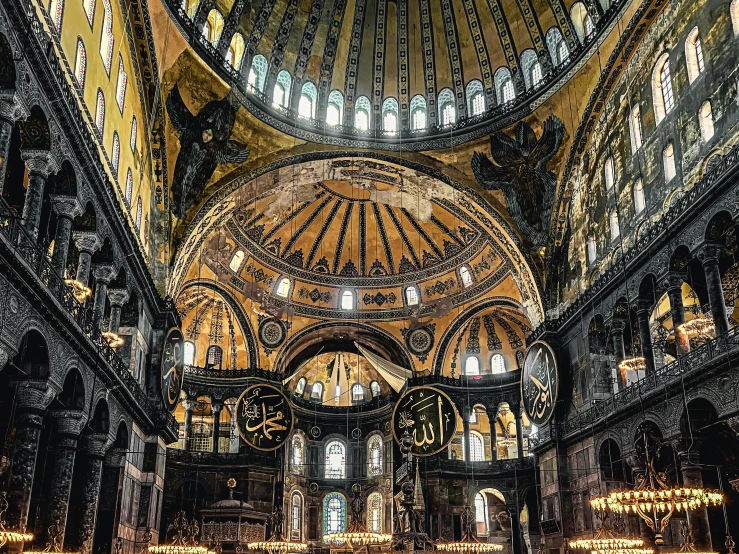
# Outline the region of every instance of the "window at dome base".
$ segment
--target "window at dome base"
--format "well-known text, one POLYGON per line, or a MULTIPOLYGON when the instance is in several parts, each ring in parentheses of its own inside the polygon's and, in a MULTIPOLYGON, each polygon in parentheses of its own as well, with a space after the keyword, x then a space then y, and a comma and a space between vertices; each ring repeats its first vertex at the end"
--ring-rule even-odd
POLYGON ((328 443, 325 448, 325 470, 324 477, 327 479, 344 479, 346 474, 346 459, 345 455, 346 451, 344 444, 337 440, 335 440, 328 443))

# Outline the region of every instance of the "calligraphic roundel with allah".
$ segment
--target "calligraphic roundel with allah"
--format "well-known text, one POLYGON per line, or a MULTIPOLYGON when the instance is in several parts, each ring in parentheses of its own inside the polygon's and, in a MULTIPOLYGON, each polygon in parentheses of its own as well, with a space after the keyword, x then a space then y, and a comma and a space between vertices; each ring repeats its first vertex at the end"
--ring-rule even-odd
POLYGON ((282 446, 286 441, 293 428, 293 412, 288 400, 281 390, 271 385, 257 384, 246 389, 239 399, 236 405, 237 416, 236 420, 238 431, 245 442, 253 448, 264 451, 276 450, 282 446))
POLYGON ((559 382, 556 360, 553 350, 546 342, 536 341, 529 346, 525 358, 521 378, 521 391, 522 401, 527 415, 531 422, 538 426, 544 425, 551 419, 557 402, 559 382))
POLYGON ((447 395, 438 389, 431 387, 422 386, 409 389, 398 401, 394 410, 392 420, 394 438, 402 446, 404 435, 408 435, 412 438, 411 453, 417 456, 429 456, 437 453, 447 447, 456 432, 457 420, 457 411, 455 405, 447 395))

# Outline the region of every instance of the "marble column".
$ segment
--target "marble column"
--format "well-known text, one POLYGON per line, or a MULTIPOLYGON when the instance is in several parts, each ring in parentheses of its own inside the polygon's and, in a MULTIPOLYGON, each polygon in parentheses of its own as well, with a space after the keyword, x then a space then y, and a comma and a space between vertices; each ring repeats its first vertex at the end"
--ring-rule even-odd
POLYGON ((516 424, 516 436, 517 444, 518 458, 523 458, 524 456, 523 428, 522 419, 522 415, 520 409, 516 409, 514 413, 516 424))
POLYGON ((698 253, 698 257, 703 265, 711 311, 715 327, 715 333, 717 337, 728 333, 729 329, 728 317, 722 285, 719 264, 720 254, 723 246, 715 244, 704 244, 698 253))
POLYGON ((89 277, 92 264, 92 256, 101 246, 101 242, 96 232, 92 231, 73 231, 73 238, 77 248, 80 251, 76 279, 84 285, 87 286, 89 282, 89 277))
POLYGON ((37 240, 38 236, 42 206, 44 189, 49 175, 58 171, 58 165, 49 151, 43 150, 25 150, 20 153, 28 171, 28 183, 22 215, 22 223, 33 239, 37 240))
POLYGON ((126 455, 125 449, 115 447, 108 450, 104 458, 103 469, 95 530, 93 541, 93 552, 113 553, 114 538, 118 536, 118 525, 120 516, 121 496, 126 455))
POLYGON ((43 417, 45 409, 57 391, 46 385, 32 385, 20 382, 16 394, 16 403, 14 424, 16 432, 8 485, 8 499, 9 505, 7 517, 8 528, 16 530, 25 530, 27 523, 29 510, 40 435, 43 424, 43 417))
POLYGON ((471 409, 468 407, 466 405, 462 411, 463 427, 463 439, 464 443, 463 448, 463 458, 466 462, 471 460, 470 443, 470 425, 471 409))
POLYGON ((511 521, 511 530, 512 550, 513 554, 523 554, 522 537, 519 512, 517 507, 509 508, 508 509, 511 521))
POLYGON ((51 262, 52 266, 59 275, 63 277, 66 268, 69 245, 72 235, 72 229, 73 219, 82 213, 81 205, 76 197, 70 196, 52 195, 51 199, 54 211, 57 215, 57 223, 56 232, 54 240, 54 250, 51 262))
POLYGON ((486 410, 487 415, 490 429, 491 453, 491 461, 498 461, 497 440, 496 422, 497 420, 497 407, 495 411, 486 410))
MULTIPOLYGON (((58 410, 50 412, 54 425, 52 435, 54 442, 52 455, 48 457, 46 470, 50 472, 48 499, 44 516, 44 533, 52 526, 58 526, 58 540, 60 545, 64 545, 64 538, 74 467, 77 444, 82 428, 87 419, 82 411, 68 410, 58 410)), ((45 541, 37 541, 40 545, 48 542, 48 535, 45 541)))
POLYGON ((101 264, 95 265, 92 270, 95 277, 95 285, 93 311, 93 324, 95 328, 100 328, 105 311, 107 295, 107 289, 109 284, 115 276, 116 271, 113 264, 101 264))
POLYGON ((80 507, 80 521, 77 540, 77 545, 81 554, 91 554, 92 550, 98 507, 98 502, 101 490, 103 463, 107 441, 107 434, 89 434, 82 439, 81 452, 85 455, 84 480, 82 485, 84 489, 82 503, 80 507))
POLYGON ((669 298, 672 323, 674 331, 676 344, 676 348, 678 356, 684 355, 690 352, 689 336, 682 330, 680 326, 685 323, 685 312, 682 294, 682 287, 684 280, 684 275, 676 272, 670 272, 664 282, 665 287, 669 298))
POLYGON ((213 437, 212 452, 217 453, 219 452, 220 419, 221 411, 223 407, 223 404, 214 402, 210 405, 213 413, 213 437))
POLYGON ((642 355, 645 359, 646 375, 656 372, 656 368, 651 329, 649 318, 651 310, 651 303, 648 301, 639 300, 636 311, 642 350, 642 355))
POLYGON ((15 92, 5 92, 0 94, 0 195, 3 190, 8 158, 13 127, 16 121, 28 117, 29 112, 25 104, 15 92))
POLYGON ((614 317, 612 324, 611 331, 614 351, 617 367, 616 367, 618 387, 620 391, 627 386, 626 373, 618 368, 619 363, 626 358, 626 354, 624 338, 624 332, 627 324, 627 320, 620 318, 614 317))
MULTIPOLYGON (((692 535, 695 546, 700 551, 709 552, 713 550, 707 510, 705 505, 692 510, 688 514, 689 521, 692 531, 692 535)), ((692 446, 694 450, 687 452, 683 452, 679 454, 681 472, 683 479, 683 486, 688 487, 703 488, 702 472, 699 462, 699 456, 698 451, 700 447, 695 441, 692 446)))
POLYGON ((109 325, 109 332, 118 333, 120 322, 122 308, 129 299, 130 295, 127 289, 108 289, 108 296, 111 306, 109 325))
POLYGON ((191 435, 193 410, 196 403, 195 399, 186 399, 182 400, 182 404, 185 409, 185 415, 183 445, 183 450, 190 450, 190 437, 191 435))

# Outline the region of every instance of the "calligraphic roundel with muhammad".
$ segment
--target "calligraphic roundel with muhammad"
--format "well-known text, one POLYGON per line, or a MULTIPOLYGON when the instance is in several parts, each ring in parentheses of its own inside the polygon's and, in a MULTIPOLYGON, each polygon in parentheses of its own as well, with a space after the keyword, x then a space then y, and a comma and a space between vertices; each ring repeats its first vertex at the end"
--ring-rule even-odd
POLYGON ((521 392, 523 404, 527 415, 531 422, 538 426, 546 424, 553 415, 558 395, 559 380, 556 359, 553 351, 547 343, 542 341, 537 341, 529 346, 525 357, 521 379, 521 392))
POLYGON ((237 415, 236 422, 240 435, 248 445, 259 450, 268 451, 278 449, 284 444, 292 430, 293 424, 293 412, 288 400, 281 390, 271 385, 257 384, 246 389, 239 399, 236 406, 237 415))
POLYGON ((456 432, 457 420, 457 409, 449 397, 438 389, 423 386, 410 389, 400 398, 395 407, 392 418, 393 434, 396 441, 402 445, 402 437, 408 433, 412 438, 411 454, 418 456, 429 456, 437 453, 447 447, 456 432))
POLYGON ((177 406, 180 396, 184 379, 184 338, 182 332, 176 328, 172 328, 168 333, 163 345, 160 379, 160 385, 163 399, 165 406, 169 412, 173 412, 177 406))

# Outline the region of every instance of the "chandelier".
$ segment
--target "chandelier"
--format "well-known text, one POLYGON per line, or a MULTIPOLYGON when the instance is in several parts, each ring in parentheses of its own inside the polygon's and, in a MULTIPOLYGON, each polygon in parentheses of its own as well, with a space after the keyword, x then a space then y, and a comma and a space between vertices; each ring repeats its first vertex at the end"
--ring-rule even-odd
POLYGON ((148 549, 149 554, 208 554, 209 550, 205 547, 197 544, 197 538, 199 534, 199 527, 194 519, 189 522, 184 511, 179 511, 175 517, 173 524, 173 528, 175 532, 171 544, 149 546, 148 549))
POLYGON ((92 292, 91 288, 85 285, 80 281, 76 279, 65 279, 65 284, 71 289, 72 293, 79 303, 83 303, 87 298, 91 296, 92 292))
POLYGON ((695 487, 670 487, 667 483, 667 478, 664 472, 658 472, 654 466, 656 456, 662 446, 662 442, 653 436, 648 426, 642 424, 639 429, 641 437, 635 446, 637 456, 644 464, 646 472, 636 477, 636 487, 632 490, 614 490, 607 496, 591 499, 591 505, 597 510, 608 510, 612 513, 623 514, 633 513, 638 514, 655 534, 655 543, 659 546, 664 544, 662 534, 674 512, 693 510, 702 506, 717 505, 723 501, 722 493, 695 487))
POLYGON ((270 516, 272 530, 270 538, 264 541, 249 542, 246 547, 251 550, 261 550, 265 551, 269 554, 284 554, 308 551, 308 546, 306 543, 287 541, 282 535, 282 531, 284 520, 284 514, 279 506, 276 511, 270 516))
POLYGON ((111 331, 107 331, 101 333, 103 337, 107 340, 110 347, 112 348, 116 348, 124 344, 124 339, 118 334, 111 331))
POLYGON ((440 541, 436 545, 437 550, 459 554, 480 554, 488 552, 499 551, 503 551, 503 545, 496 543, 484 543, 479 541, 474 534, 472 530, 472 525, 475 520, 469 505, 466 505, 461 516, 462 525, 464 530, 461 541, 448 542, 440 541))
MULTIPOLYGON (((24 550, 22 554, 47 554, 62 553, 62 545, 60 539, 62 528, 56 524, 51 524, 47 531, 48 541, 45 548, 41 551, 36 551, 32 550, 28 551, 24 550)), ((69 552, 65 552, 65 554, 73 554, 69 552)))
POLYGON ((678 330, 684 334, 689 338, 711 338, 715 337, 715 326, 713 318, 706 317, 705 315, 701 315, 678 326, 678 330))
POLYGON ((366 527, 362 522, 364 509, 364 502, 361 497, 361 490, 360 485, 356 484, 352 486, 353 498, 350 504, 350 508, 352 513, 352 519, 349 526, 345 532, 337 532, 324 535, 324 539, 334 544, 346 543, 351 547, 360 546, 377 545, 387 543, 392 540, 392 535, 373 531, 368 531, 366 527))
POLYGON ((5 529, 5 513, 8 509, 7 494, 4 490, 0 495, 0 547, 4 546, 5 544, 29 541, 33 540, 34 536, 33 534, 10 531, 5 529))
POLYGON ((631 356, 633 357, 626 358, 619 362, 618 369, 622 371, 643 371, 646 367, 646 359, 642 356, 631 356))
POLYGON ((622 537, 624 521, 619 514, 614 514, 609 511, 607 504, 597 502, 598 498, 590 501, 594 512, 601 521, 601 525, 594 537, 568 541, 571 549, 585 550, 599 554, 653 554, 653 549, 644 549, 644 541, 640 539, 622 537))

